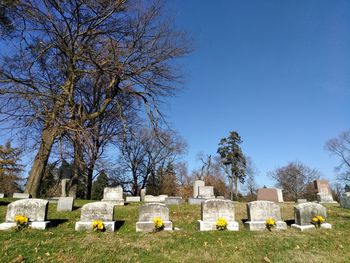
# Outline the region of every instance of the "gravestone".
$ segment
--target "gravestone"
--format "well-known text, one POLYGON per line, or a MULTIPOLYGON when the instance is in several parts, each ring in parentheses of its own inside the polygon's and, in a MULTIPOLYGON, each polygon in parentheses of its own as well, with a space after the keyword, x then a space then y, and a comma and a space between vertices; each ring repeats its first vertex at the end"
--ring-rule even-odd
POLYGON ((140 196, 126 196, 126 201, 127 203, 140 202, 141 200, 140 196))
POLYGON ((182 197, 167 197, 165 200, 165 204, 168 205, 178 205, 182 204, 182 197))
POLYGON ((235 216, 234 203, 229 200, 220 200, 216 199, 214 200, 207 200, 201 203, 201 220, 198 220, 199 228, 200 231, 205 231, 216 230, 216 223, 219 218, 224 218, 227 222, 227 230, 234 231, 239 231, 239 225, 237 221, 235 221, 235 216))
POLYGON ((165 199, 169 196, 167 195, 161 194, 163 195, 159 195, 158 197, 160 201, 161 202, 165 202, 165 199))
POLYGON ((77 231, 84 230, 92 230, 92 225, 93 221, 100 220, 102 221, 104 225, 107 232, 114 232, 115 230, 114 211, 114 205, 113 203, 101 202, 92 202, 94 203, 89 203, 84 205, 81 209, 81 214, 80 221, 76 222, 75 226, 75 230, 77 231))
POLYGON ((343 193, 340 197, 340 204, 342 208, 345 208, 350 209, 350 192, 345 192, 347 193, 343 193))
POLYGON ((299 204, 300 203, 306 203, 307 201, 307 199, 297 199, 297 203, 299 204))
POLYGON ((248 221, 244 223, 246 228, 251 231, 261 231, 266 229, 266 219, 270 218, 274 219, 276 223, 275 230, 287 230, 287 225, 281 218, 281 214, 279 205, 274 202, 270 201, 254 201, 247 204, 248 221))
POLYGON ((202 203, 203 202, 207 199, 203 198, 188 198, 188 203, 191 205, 201 205, 202 203))
MULTIPOLYGON (((320 204, 311 202, 309 202, 305 203, 299 204, 294 207, 294 211, 295 223, 290 226, 301 231, 312 229, 315 229, 315 227, 311 222, 312 218, 316 216, 322 216, 325 220, 327 217, 326 208, 320 204)), ((325 223, 321 224, 321 228, 323 228, 328 229, 332 227, 329 223, 325 223)))
POLYGON ((199 186, 198 189, 198 198, 210 199, 214 199, 215 198, 214 191, 214 187, 212 186, 199 186))
POLYGON ((71 179, 62 179, 61 182, 61 197, 67 197, 67 186, 70 180, 71 179))
POLYGON ((145 201, 146 189, 144 188, 142 189, 141 189, 140 193, 141 201, 144 202, 145 201))
POLYGON ((161 196, 145 195, 145 197, 144 202, 149 203, 154 203, 165 202, 165 197, 161 196))
POLYGON ((329 184, 327 180, 315 180, 314 183, 314 187, 317 194, 317 199, 319 203, 337 203, 337 202, 333 200, 332 192, 331 191, 329 184))
POLYGON ((173 230, 173 224, 169 219, 169 210, 167 206, 163 204, 159 203, 149 203, 143 205, 139 207, 139 218, 137 223, 136 224, 136 232, 150 232, 154 231, 155 228, 153 220, 154 218, 158 217, 162 219, 164 224, 164 229, 165 231, 169 231, 173 230))
POLYGON ((22 215, 28 218, 29 222, 28 223, 29 227, 36 229, 42 229, 40 230, 46 229, 50 222, 48 220, 47 222, 48 201, 41 199, 21 199, 23 200, 18 200, 11 203, 7 206, 6 222, 1 224, 0 225, 0 230, 7 230, 12 228, 16 226, 15 217, 18 215, 22 215))
POLYGON ((199 189, 197 189, 201 186, 205 186, 205 182, 202 180, 197 180, 194 182, 193 189, 193 197, 196 198, 197 198, 199 194, 199 189))
POLYGON ((74 199, 73 197, 60 197, 57 204, 57 211, 60 212, 68 212, 73 211, 74 199))
POLYGON ((108 187, 104 188, 104 192, 102 202, 106 202, 110 203, 114 205, 124 205, 123 192, 123 188, 120 186, 116 187, 108 187))
POLYGON ((282 189, 274 188, 259 188, 257 194, 257 200, 265 201, 280 202, 284 202, 283 198, 282 189))
POLYGON ((24 193, 13 193, 13 198, 20 199, 26 199, 30 198, 30 194, 24 193))
POLYGON ((4 193, 0 193, 0 198, 4 198, 4 193))
POLYGON ((216 199, 220 199, 225 200, 225 197, 223 196, 217 196, 216 199))

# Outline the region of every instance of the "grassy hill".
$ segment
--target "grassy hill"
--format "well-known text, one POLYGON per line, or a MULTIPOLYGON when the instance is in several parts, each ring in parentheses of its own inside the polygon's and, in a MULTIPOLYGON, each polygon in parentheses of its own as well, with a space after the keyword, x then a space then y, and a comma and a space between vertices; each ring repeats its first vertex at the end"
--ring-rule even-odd
MULTIPOLYGON (((187 205, 175 206, 170 206, 170 217, 178 231, 153 233, 135 233, 135 226, 138 216, 138 204, 130 204, 123 207, 116 207, 115 214, 118 230, 114 233, 76 232, 73 225, 80 219, 80 207, 90 201, 76 200, 76 209, 72 212, 57 212, 55 204, 50 204, 48 218, 55 225, 45 231, 27 229, 23 232, 7 231, 0 231, 0 262, 144 262, 188 262, 192 263, 201 262, 350 262, 350 210, 343 209, 336 205, 327 205, 328 220, 333 226, 333 230, 321 230, 305 232, 299 232, 293 229, 282 232, 248 232, 244 228, 241 220, 247 218, 245 203, 236 203, 236 218, 240 225, 240 231, 236 232, 219 231, 207 232, 197 232, 197 221, 200 217, 200 206, 187 205)), ((293 203, 286 203, 281 205, 282 216, 283 220, 293 220, 293 203)), ((0 222, 4 222, 6 213, 6 205, 12 200, 3 198, 0 202, 0 222)))

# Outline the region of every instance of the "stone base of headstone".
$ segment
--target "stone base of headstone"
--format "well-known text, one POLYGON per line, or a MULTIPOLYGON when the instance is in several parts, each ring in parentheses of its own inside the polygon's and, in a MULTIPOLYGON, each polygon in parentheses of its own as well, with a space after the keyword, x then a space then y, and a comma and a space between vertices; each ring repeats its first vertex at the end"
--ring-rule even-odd
MULTIPOLYGON (((40 230, 45 230, 48 226, 50 223, 50 221, 44 221, 42 222, 29 222, 28 225, 29 228, 40 230)), ((9 230, 17 226, 15 222, 5 222, 0 224, 0 230, 9 230)))
POLYGON ((26 199, 30 198, 30 194, 24 193, 13 193, 13 198, 20 199, 26 199))
POLYGON ((4 198, 4 193, 0 193, 0 198, 4 198))
POLYGON ((225 197, 223 196, 217 196, 216 199, 226 200, 225 199, 225 197))
MULTIPOLYGON (((93 222, 87 222, 77 221, 75 225, 75 230, 78 231, 92 231, 92 226, 93 222)), ((103 221, 103 222, 105 229, 106 232, 113 232, 115 231, 115 227, 116 223, 115 221, 103 221)))
POLYGON ((159 196, 147 195, 146 194, 144 201, 144 202, 148 203, 152 202, 150 203, 157 202, 155 203, 164 202, 165 200, 165 198, 160 198, 159 196))
POLYGON ((331 195, 327 193, 317 193, 317 201, 320 203, 336 203, 338 202, 334 201, 332 195, 331 195))
POLYGON ((201 198, 189 198, 188 201, 189 204, 192 205, 202 205, 200 204, 206 200, 207 199, 201 198))
POLYGON ((141 200, 140 196, 127 196, 126 198, 126 202, 129 203, 136 202, 140 202, 141 200))
POLYGON ((300 204, 300 203, 304 203, 308 202, 307 199, 297 199, 297 203, 300 204))
POLYGON ((74 199, 73 197, 60 197, 58 201, 57 207, 57 211, 60 212, 69 212, 73 211, 74 199))
POLYGON ((199 195, 198 198, 203 199, 207 199, 205 200, 211 199, 215 199, 215 196, 211 195, 209 196, 199 195))
MULTIPOLYGON (((139 221, 141 222, 136 222, 136 232, 153 232, 155 229, 154 223, 152 222, 145 222, 139 221)), ((173 229, 173 223, 170 221, 163 221, 164 225, 164 231, 172 231, 173 229)))
POLYGON ((124 199, 116 200, 109 200, 103 199, 100 201, 115 205, 116 206, 124 206, 124 199))
MULTIPOLYGON (((216 223, 217 222, 206 221, 198 220, 199 230, 200 231, 210 231, 217 230, 216 223)), ((238 222, 234 221, 230 221, 232 222, 228 222, 227 226, 227 230, 230 231, 237 231, 239 230, 239 226, 238 222)))
MULTIPOLYGON (((291 227, 295 229, 301 231, 314 230, 317 228, 313 225, 303 225, 303 226, 295 224, 292 224, 291 227)), ((328 223, 324 223, 320 225, 320 228, 323 229, 331 229, 332 227, 332 225, 328 223)))
MULTIPOLYGON (((264 221, 248 221, 244 223, 245 228, 250 231, 262 231, 266 229, 266 222, 264 221)), ((286 222, 282 221, 277 221, 275 226, 272 228, 275 230, 287 230, 287 226, 286 222)))
POLYGON ((165 200, 165 204, 170 205, 178 205, 182 204, 182 197, 167 197, 165 200))

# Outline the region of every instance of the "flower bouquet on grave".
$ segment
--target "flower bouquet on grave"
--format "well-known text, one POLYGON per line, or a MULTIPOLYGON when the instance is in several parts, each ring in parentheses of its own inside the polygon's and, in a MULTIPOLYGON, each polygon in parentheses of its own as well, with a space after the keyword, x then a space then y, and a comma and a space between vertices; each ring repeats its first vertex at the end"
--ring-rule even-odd
POLYGON ((16 215, 15 218, 16 225, 15 230, 20 231, 21 231, 28 227, 28 223, 29 221, 28 217, 27 217, 23 215, 16 215))
POLYGON ((277 226, 276 225, 276 221, 272 218, 268 218, 265 222, 265 224, 266 228, 270 231, 272 231, 273 227, 277 226))
POLYGON ((315 225, 316 228, 320 228, 321 224, 325 222, 325 218, 324 218, 321 216, 318 215, 316 216, 311 219, 311 223, 315 225))
POLYGON ((92 227, 93 231, 96 232, 101 232, 105 231, 105 227, 102 221, 100 220, 95 220, 94 222, 93 220, 92 227))
POLYGON ((228 224, 226 219, 222 218, 218 218, 218 220, 216 222, 216 226, 217 230, 221 231, 226 230, 227 230, 227 226, 228 224))
POLYGON ((157 217, 153 219, 154 226, 154 230, 155 232, 159 232, 163 230, 164 230, 164 226, 165 228, 163 220, 159 217, 157 217))

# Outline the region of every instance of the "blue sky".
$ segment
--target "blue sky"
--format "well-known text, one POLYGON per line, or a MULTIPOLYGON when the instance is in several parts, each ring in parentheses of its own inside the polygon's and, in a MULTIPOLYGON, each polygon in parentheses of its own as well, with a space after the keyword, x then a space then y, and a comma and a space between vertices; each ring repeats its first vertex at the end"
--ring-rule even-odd
POLYGON ((215 154, 219 140, 233 130, 238 131, 244 141, 242 145, 243 151, 252 158, 260 173, 257 179, 259 185, 274 185, 265 173, 293 161, 300 161, 313 168, 319 169, 324 177, 332 181, 335 177, 334 168, 337 164, 337 159, 324 150, 324 145, 327 140, 338 135, 341 131, 349 129, 350 109, 348 103, 350 96, 350 1, 284 1, 274 0, 227 1, 173 0, 167 2, 169 9, 175 12, 177 25, 190 33, 194 41, 195 51, 182 62, 185 75, 184 91, 171 101, 167 113, 172 126, 187 140, 189 147, 187 159, 190 170, 199 166, 195 155, 201 151, 210 154, 215 154))
MULTIPOLYGON (((335 177, 334 168, 339 161, 322 148, 327 140, 350 128, 350 108, 348 104, 350 97, 350 1, 316 0, 291 1, 287 0, 219 0, 215 1, 203 0, 167 0, 166 7, 175 13, 177 26, 187 31, 193 40, 194 52, 181 61, 185 79, 182 92, 170 100, 164 108, 171 124, 189 144, 188 154, 183 158, 188 162, 190 171, 201 166, 196 159, 197 153, 216 154, 219 140, 233 130, 238 131, 244 141, 242 145, 244 153, 250 156, 260 172, 257 181, 259 185, 271 186, 275 184, 266 176, 267 172, 284 165, 291 161, 300 161, 313 168, 319 169, 325 178, 333 181, 335 177)), ((6 139, 0 137, 0 143, 6 139)), ((2 45, 2 52, 6 51, 2 45)))

